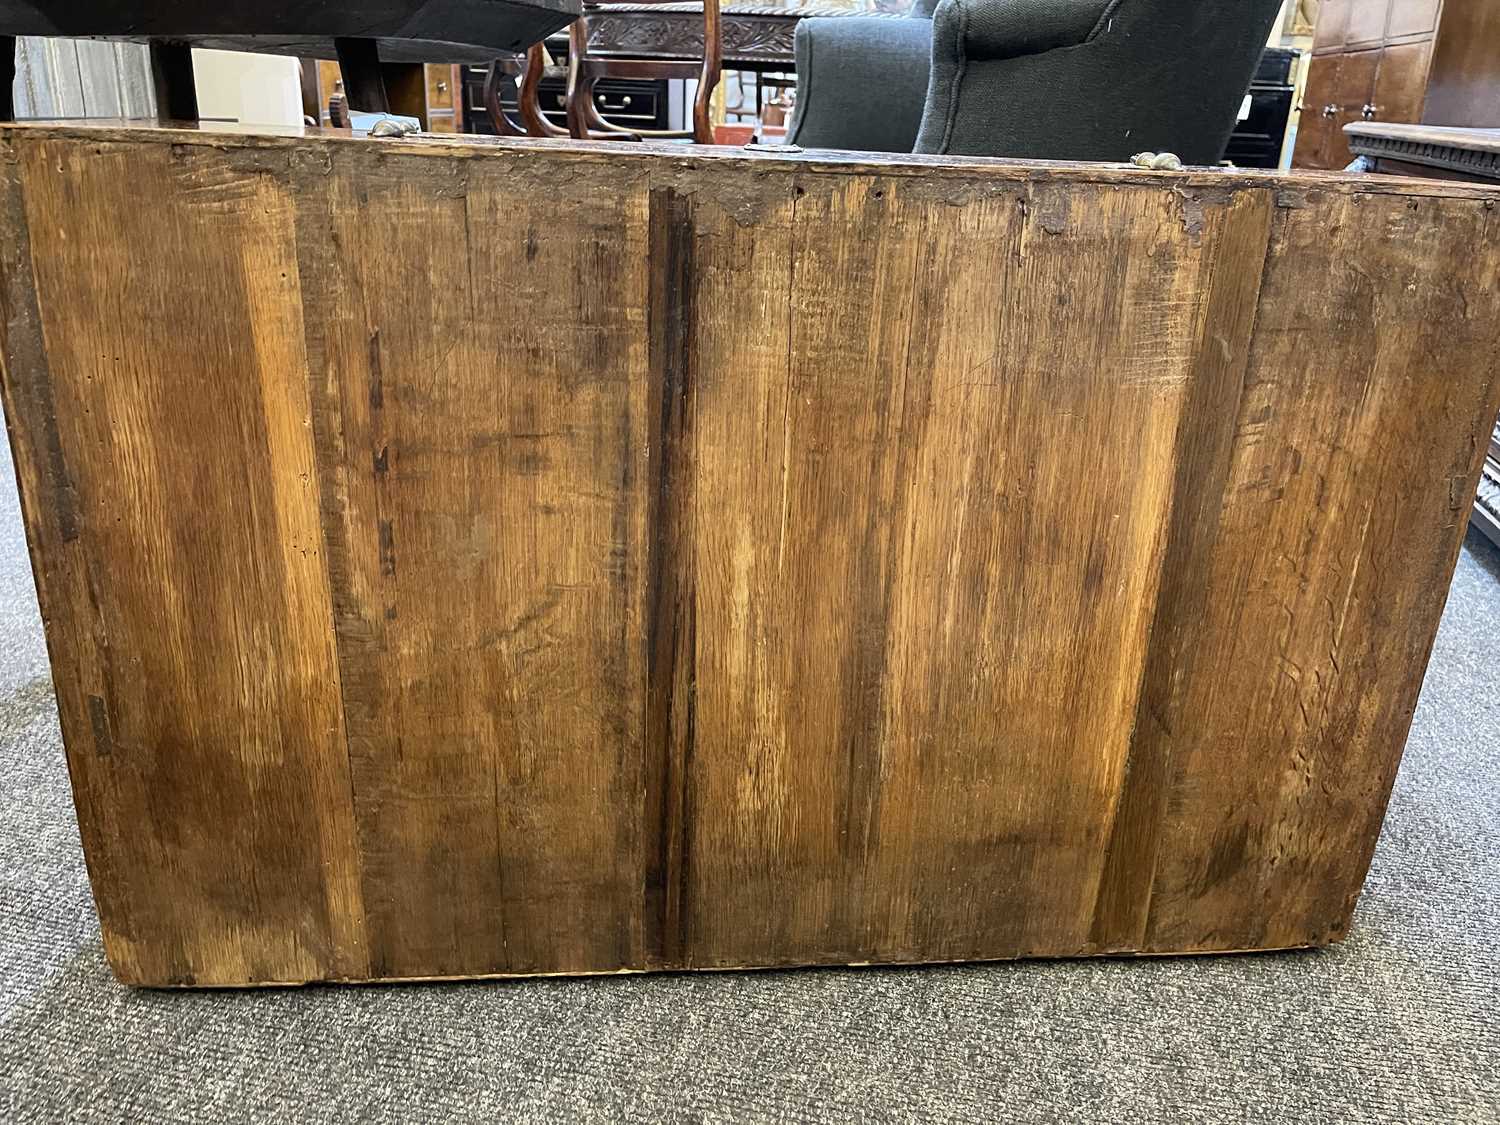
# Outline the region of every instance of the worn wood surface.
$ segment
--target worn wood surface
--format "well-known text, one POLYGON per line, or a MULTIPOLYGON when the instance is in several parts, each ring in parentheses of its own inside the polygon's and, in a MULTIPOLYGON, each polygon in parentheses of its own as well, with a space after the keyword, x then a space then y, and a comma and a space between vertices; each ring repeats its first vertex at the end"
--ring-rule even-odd
POLYGON ((86 852, 111 964, 128 983, 201 985, 1318 946, 1345 934, 1377 834, 1499 399, 1494 191, 1473 185, 902 158, 887 162, 586 144, 407 142, 13 126, 3 132, 4 392, 86 852))

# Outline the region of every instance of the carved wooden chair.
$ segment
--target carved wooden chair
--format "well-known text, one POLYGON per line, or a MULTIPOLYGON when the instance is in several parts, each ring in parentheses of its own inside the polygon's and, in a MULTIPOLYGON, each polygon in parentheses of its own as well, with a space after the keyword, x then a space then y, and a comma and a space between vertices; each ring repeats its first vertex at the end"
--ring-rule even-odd
POLYGON ((607 55, 590 54, 588 43, 588 19, 591 12, 602 16, 611 11, 638 10, 647 5, 671 5, 679 10, 683 5, 677 0, 631 0, 627 4, 591 1, 584 4, 584 14, 571 25, 566 107, 570 134, 576 138, 690 138, 698 143, 712 144, 714 139, 710 110, 712 97, 722 74, 722 50, 719 0, 701 0, 703 30, 701 59, 634 56, 613 52, 607 55), (646 130, 628 129, 605 121, 595 101, 593 86, 599 78, 674 79, 696 79, 698 83, 693 109, 691 130, 646 130))
POLYGON ((564 77, 567 69, 553 64, 542 42, 532 46, 524 57, 519 55, 497 58, 490 67, 484 90, 485 107, 499 136, 523 136, 542 137, 567 136, 568 130, 547 120, 541 112, 538 91, 543 77, 564 77), (503 104, 502 91, 507 84, 517 90, 517 118, 508 113, 503 104))

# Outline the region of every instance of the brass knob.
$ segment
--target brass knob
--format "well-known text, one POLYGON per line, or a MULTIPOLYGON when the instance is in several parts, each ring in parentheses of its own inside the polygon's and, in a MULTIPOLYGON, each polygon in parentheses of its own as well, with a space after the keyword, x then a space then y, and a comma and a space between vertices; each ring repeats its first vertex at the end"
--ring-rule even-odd
POLYGON ((1328 104, 1323 108, 1322 113, 1325 118, 1331 118, 1335 117, 1338 111, 1338 106, 1335 104, 1328 104))
POLYGON ((1366 120, 1370 120, 1374 118, 1378 108, 1372 104, 1368 103, 1361 107, 1361 117, 1366 120))
POLYGON ((448 89, 448 83, 443 80, 439 80, 436 85, 436 88, 439 93, 446 93, 448 89))

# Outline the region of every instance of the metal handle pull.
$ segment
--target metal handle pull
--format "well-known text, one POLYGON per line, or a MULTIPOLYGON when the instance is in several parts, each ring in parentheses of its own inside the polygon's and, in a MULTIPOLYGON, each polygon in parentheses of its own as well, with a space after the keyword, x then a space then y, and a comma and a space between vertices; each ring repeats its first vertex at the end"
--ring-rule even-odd
POLYGON ((1363 119, 1370 120, 1374 118, 1377 111, 1377 106, 1367 103, 1361 107, 1361 115, 1363 119))
POLYGON ((1339 107, 1335 104, 1328 104, 1323 107, 1322 114, 1325 118, 1333 118, 1337 113, 1339 107))
POLYGON ((443 80, 439 80, 436 85, 436 88, 439 93, 446 93, 448 89, 448 83, 443 80))

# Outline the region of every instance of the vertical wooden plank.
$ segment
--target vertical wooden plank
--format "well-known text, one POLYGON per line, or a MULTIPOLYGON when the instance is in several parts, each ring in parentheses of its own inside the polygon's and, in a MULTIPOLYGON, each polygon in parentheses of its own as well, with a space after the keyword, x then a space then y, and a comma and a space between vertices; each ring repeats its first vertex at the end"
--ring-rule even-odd
POLYGON ((1198 645, 1218 524, 1234 443, 1235 431, 1275 209, 1270 191, 1240 191, 1231 196, 1203 272, 1190 385, 1179 418, 1170 514, 1146 662, 1143 669, 1124 781, 1110 821, 1105 867, 1098 892, 1090 944, 1101 951, 1139 948, 1144 941, 1168 789, 1172 732, 1182 724, 1179 671, 1198 645))
POLYGON ((324 497, 375 973, 385 976, 612 969, 639 962, 640 949, 642 739, 644 734, 643 562, 645 464, 645 191, 624 180, 538 185, 499 161, 475 164, 394 158, 372 163, 353 151, 308 176, 331 184, 331 195, 302 212, 303 284, 320 295, 309 314, 324 497))
POLYGON ((43 355, 24 304, 25 262, 7 261, 7 280, 24 311, 20 335, 7 334, 6 389, 18 436, 28 517, 83 836, 110 961, 127 982, 208 984, 366 975, 348 776, 314 476, 290 196, 272 178, 230 168, 221 156, 159 146, 34 140, 18 143, 29 251, 43 355), (173 201, 170 207, 141 207, 141 198, 173 201), (150 247, 152 268, 140 268, 141 247, 150 247))
MULTIPOLYGON (((803 189, 790 242, 763 218, 755 240, 699 205, 698 305, 722 302, 721 274, 773 293, 790 284, 790 312, 752 305, 744 335, 700 334, 694 418, 697 507, 695 577, 696 635, 693 803, 733 813, 700 818, 692 850, 692 950, 703 963, 729 963, 771 948, 785 960, 978 956, 1086 946, 1142 675, 1187 393, 1205 379, 1200 354, 1239 347, 1209 316, 1216 247, 1240 214, 1238 200, 1186 200, 1163 190, 1123 190, 1087 201, 1065 187, 959 192, 893 179, 846 177, 803 189)), ((1264 196, 1247 208, 1249 228, 1265 234, 1264 196)))
POLYGON ((1475 300, 1500 269, 1491 213, 1483 202, 1351 193, 1281 210, 1275 230, 1203 607, 1195 644, 1179 655, 1176 722, 1161 735, 1170 742, 1169 786, 1146 943, 1150 949, 1228 949, 1324 943, 1344 936, 1375 842, 1447 590, 1500 389, 1490 362, 1500 344, 1500 328, 1475 300), (1358 231, 1348 253, 1327 253, 1328 239, 1358 231))
POLYGON ((791 760, 782 711, 789 668, 775 577, 788 483, 784 458, 790 357, 788 287, 795 283, 791 250, 797 187, 787 174, 752 179, 709 173, 701 191, 683 195, 663 188, 654 195, 656 242, 653 267, 663 281, 652 303, 664 330, 653 366, 660 370, 664 472, 654 526, 666 532, 654 608, 652 746, 660 746, 660 802, 648 805, 648 822, 661 825, 662 945, 667 963, 707 966, 771 961, 779 932, 810 925, 802 888, 781 881, 800 853, 802 825, 791 821, 801 785, 823 765, 820 759, 791 760))
POLYGON ((987 221, 929 207, 937 228, 931 264, 924 263, 912 355, 932 358, 908 378, 905 430, 913 446, 897 477, 908 491, 895 533, 889 672, 882 693, 883 741, 878 845, 872 857, 871 937, 880 957, 901 960, 1079 952, 1086 948, 1105 857, 1105 829, 1120 796, 1159 586, 1186 405, 1199 386, 1201 349, 1233 347, 1205 330, 1214 254, 1237 213, 1235 196, 1198 199, 1151 184, 1095 193, 1064 184, 1035 183, 987 221))
POLYGON ((699 274, 712 268, 700 251, 693 197, 671 185, 650 187, 648 219, 650 256, 648 426, 651 469, 645 514, 650 557, 646 572, 646 724, 643 762, 642 937, 646 963, 662 967, 682 964, 691 949, 687 909, 690 817, 696 809, 690 778, 696 719, 696 608, 693 595, 694 561, 698 551, 697 468, 692 449, 697 382, 704 370, 701 335, 713 330, 699 320, 700 296, 713 290, 701 283, 699 274))
POLYGON ((649 841, 642 821, 645 750, 647 499, 657 471, 647 418, 656 405, 648 375, 649 197, 645 168, 600 166, 566 181, 521 162, 489 162, 469 172, 470 269, 476 281, 473 318, 493 317, 497 331, 486 369, 504 392, 493 441, 502 469, 502 490, 492 503, 505 580, 495 604, 479 604, 499 634, 486 639, 504 654, 508 668, 499 813, 503 819, 505 899, 512 971, 644 968, 643 871, 649 841))

